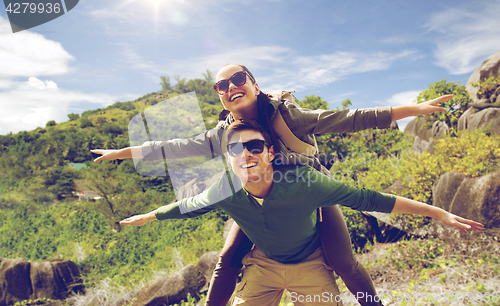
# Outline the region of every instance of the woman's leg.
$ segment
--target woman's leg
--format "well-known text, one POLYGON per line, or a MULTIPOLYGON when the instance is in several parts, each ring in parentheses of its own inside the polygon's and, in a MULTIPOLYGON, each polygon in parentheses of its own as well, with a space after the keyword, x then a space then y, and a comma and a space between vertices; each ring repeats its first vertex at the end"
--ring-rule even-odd
POLYGON ((351 241, 345 221, 341 211, 337 204, 333 206, 322 208, 322 221, 320 225, 321 239, 326 259, 332 268, 342 279, 352 294, 358 298, 358 302, 362 305, 382 305, 378 298, 375 299, 376 291, 373 283, 367 272, 361 264, 356 260, 352 251, 351 241))
POLYGON ((219 260, 214 270, 207 295, 206 306, 226 306, 226 305, 234 291, 239 273, 242 267, 242 259, 252 248, 253 244, 243 232, 237 224, 233 223, 223 249, 220 255, 219 260))

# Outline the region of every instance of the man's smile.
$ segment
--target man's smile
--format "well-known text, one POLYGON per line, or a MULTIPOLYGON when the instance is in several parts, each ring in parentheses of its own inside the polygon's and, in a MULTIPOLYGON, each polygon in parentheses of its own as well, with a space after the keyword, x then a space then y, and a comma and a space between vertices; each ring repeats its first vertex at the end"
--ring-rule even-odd
POLYGON ((241 165, 240 168, 245 169, 253 168, 254 167, 258 165, 258 163, 256 162, 248 162, 246 163, 241 165))

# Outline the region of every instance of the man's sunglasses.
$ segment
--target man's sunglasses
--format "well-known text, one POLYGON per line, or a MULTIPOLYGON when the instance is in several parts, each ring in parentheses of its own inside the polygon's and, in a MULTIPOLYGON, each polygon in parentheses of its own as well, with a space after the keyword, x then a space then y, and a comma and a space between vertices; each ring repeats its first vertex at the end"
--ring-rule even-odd
POLYGON ((258 139, 254 139, 247 142, 242 143, 240 142, 231 143, 227 145, 227 150, 230 155, 234 157, 235 157, 241 154, 244 150, 245 147, 250 153, 255 154, 261 154, 264 150, 264 146, 269 146, 271 145, 267 142, 263 140, 258 139))
POLYGON ((217 82, 214 86, 215 91, 220 95, 223 95, 228 91, 230 82, 234 84, 236 86, 241 86, 245 84, 246 83, 246 79, 247 73, 243 71, 239 71, 234 74, 228 79, 224 79, 217 82))

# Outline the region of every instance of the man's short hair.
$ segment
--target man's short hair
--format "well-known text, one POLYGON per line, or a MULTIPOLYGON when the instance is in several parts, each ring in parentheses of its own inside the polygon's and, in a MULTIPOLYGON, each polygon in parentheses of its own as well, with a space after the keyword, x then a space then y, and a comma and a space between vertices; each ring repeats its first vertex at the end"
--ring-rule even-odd
POLYGON ((263 136, 265 141, 272 145, 273 145, 272 137, 270 135, 261 124, 259 124, 256 120, 244 119, 238 119, 240 120, 235 120, 228 128, 228 132, 227 136, 228 142, 234 134, 235 133, 239 131, 246 130, 253 130, 258 132, 263 136))

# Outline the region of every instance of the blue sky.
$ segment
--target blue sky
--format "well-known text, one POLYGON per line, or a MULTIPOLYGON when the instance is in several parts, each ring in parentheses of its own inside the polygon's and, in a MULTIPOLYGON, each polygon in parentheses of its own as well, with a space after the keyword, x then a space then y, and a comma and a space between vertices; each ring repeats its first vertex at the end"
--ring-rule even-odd
POLYGON ((0 134, 34 129, 50 120, 67 121, 67 114, 108 106, 117 101, 128 101, 160 89, 160 75, 168 76, 174 82, 174 75, 188 78, 201 78, 206 69, 216 72, 224 63, 243 63, 252 71, 262 90, 295 90, 299 100, 308 95, 318 95, 329 102, 332 108, 339 106, 343 100, 350 98, 354 108, 408 104, 431 83, 445 79, 465 85, 470 75, 486 58, 500 49, 500 0, 476 1, 373 1, 195 0, 113 0, 103 1, 81 0, 74 9, 57 19, 29 30, 12 34, 5 10, 0 12, 0 134))

